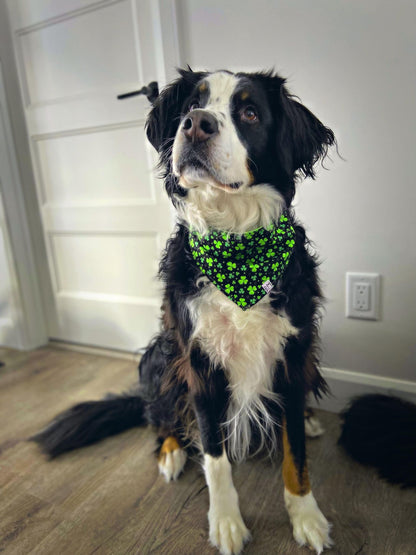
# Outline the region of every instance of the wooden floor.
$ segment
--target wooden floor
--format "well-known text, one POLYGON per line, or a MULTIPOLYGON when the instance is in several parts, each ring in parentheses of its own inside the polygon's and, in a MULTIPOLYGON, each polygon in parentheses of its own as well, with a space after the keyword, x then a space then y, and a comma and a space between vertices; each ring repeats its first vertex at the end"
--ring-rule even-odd
MULTIPOLYGON (((130 386, 136 378, 136 362, 83 354, 51 348, 44 348, 30 353, 20 353, 0 348, 0 360, 5 363, 0 372, 0 552, 14 554, 143 554, 200 555, 217 553, 207 542, 207 523, 208 495, 200 467, 196 462, 188 461, 184 475, 175 483, 167 485, 159 474, 154 460, 155 436, 151 429, 135 429, 91 447, 49 463, 27 439, 58 412, 79 401, 98 398, 110 391, 118 392, 130 386)), ((320 417, 327 431, 321 439, 307 440, 313 489, 322 510, 333 525, 334 548, 324 553, 348 555, 416 555, 416 490, 404 491, 380 481, 372 471, 349 461, 336 444, 339 432, 338 418, 333 414, 321 412, 320 417)), ((284 507, 279 465, 259 460, 242 464, 234 468, 234 479, 240 498, 242 513, 254 538, 245 550, 246 555, 307 554, 310 550, 298 548, 292 539, 289 521, 284 507)))

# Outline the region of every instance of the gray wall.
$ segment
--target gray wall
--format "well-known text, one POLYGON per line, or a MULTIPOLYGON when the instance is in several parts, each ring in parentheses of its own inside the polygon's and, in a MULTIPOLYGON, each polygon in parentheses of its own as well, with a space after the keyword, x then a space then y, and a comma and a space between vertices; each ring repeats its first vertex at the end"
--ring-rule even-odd
POLYGON ((274 67, 288 79, 289 88, 337 134, 343 161, 333 152, 333 163, 327 162, 330 171, 321 171, 317 182, 308 181, 300 185, 297 200, 297 212, 317 245, 323 262, 321 272, 325 294, 328 300, 323 324, 324 366, 411 380, 416 380, 416 246, 415 208, 416 204, 415 162, 416 98, 416 36, 415 32, 416 4, 410 1, 356 0, 305 0, 244 2, 240 0, 177 0, 183 61, 196 69, 220 69, 251 70, 274 67), (345 271, 379 272, 382 276, 382 319, 377 322, 346 319, 344 315, 345 271))

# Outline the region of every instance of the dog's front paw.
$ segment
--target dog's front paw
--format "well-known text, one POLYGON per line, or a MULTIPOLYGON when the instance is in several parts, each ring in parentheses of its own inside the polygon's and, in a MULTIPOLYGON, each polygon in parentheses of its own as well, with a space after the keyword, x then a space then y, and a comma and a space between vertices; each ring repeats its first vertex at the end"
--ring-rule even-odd
POLYGON ((172 480, 177 480, 185 465, 187 456, 186 451, 182 449, 174 436, 169 436, 164 442, 161 448, 158 458, 158 463, 159 471, 165 478, 166 482, 170 482, 172 480))
POLYGON ((217 547, 222 555, 237 555, 241 552, 244 545, 250 538, 250 533, 245 525, 239 511, 234 514, 229 514, 215 515, 210 512, 208 513, 210 534, 209 532, 210 543, 217 547))
POLYGON ((318 506, 312 492, 304 496, 293 495, 285 489, 285 502, 293 528, 293 535, 296 542, 301 546, 306 545, 312 549, 319 555, 326 548, 330 547, 332 543, 330 536, 330 525, 318 506))

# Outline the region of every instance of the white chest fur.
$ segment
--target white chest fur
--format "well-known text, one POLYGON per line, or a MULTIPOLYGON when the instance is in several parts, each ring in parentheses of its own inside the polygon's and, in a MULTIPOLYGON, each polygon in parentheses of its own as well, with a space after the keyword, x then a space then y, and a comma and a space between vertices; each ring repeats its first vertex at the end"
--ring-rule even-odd
POLYGON ((251 436, 251 423, 254 422, 262 433, 263 443, 267 436, 273 434, 274 424, 264 404, 264 398, 279 402, 277 396, 272 392, 273 380, 277 361, 282 359, 284 346, 288 337, 297 334, 298 330, 293 327, 285 314, 274 314, 270 309, 270 300, 267 296, 248 310, 244 311, 229 299, 210 282, 204 288, 199 296, 188 303, 194 327, 193 338, 198 339, 203 349, 208 355, 213 364, 221 366, 227 374, 231 395, 226 424, 231 456, 239 461, 248 454, 251 436))

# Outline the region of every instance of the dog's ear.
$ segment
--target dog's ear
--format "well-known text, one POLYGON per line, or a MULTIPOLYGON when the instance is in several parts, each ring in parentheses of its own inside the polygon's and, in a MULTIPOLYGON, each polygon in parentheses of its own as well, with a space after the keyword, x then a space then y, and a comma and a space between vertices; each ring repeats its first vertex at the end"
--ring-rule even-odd
POLYGON ((318 160, 323 160, 327 154, 329 147, 337 143, 333 131, 326 127, 304 106, 290 95, 282 82, 280 89, 280 96, 279 109, 280 115, 277 132, 277 153, 283 169, 291 177, 297 172, 314 180, 315 174, 314 166, 318 160))
POLYGON ((157 151, 162 152, 165 145, 169 145, 169 139, 173 139, 175 135, 180 121, 181 111, 186 98, 190 95, 196 83, 204 77, 205 73, 201 72, 193 72, 188 66, 187 70, 178 70, 181 77, 166 87, 156 99, 148 116, 146 124, 146 130, 147 136, 150 142, 157 151))

